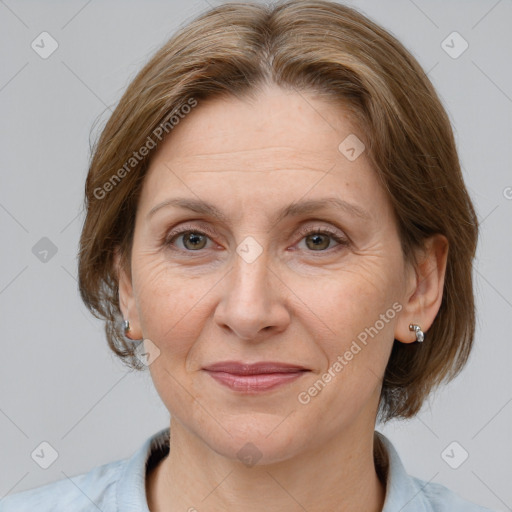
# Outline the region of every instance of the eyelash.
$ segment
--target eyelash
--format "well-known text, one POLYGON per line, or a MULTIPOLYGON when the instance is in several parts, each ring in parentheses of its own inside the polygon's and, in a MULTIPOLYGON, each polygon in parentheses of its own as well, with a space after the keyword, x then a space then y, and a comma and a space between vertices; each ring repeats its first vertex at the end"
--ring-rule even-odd
MULTIPOLYGON (((342 237, 336 232, 328 228, 322 227, 324 228, 306 228, 299 230, 299 234, 301 237, 299 241, 308 236, 314 234, 318 234, 328 236, 335 240, 339 245, 334 248, 329 248, 325 250, 317 251, 308 251, 312 253, 318 252, 323 253, 349 246, 349 242, 346 238, 342 237)), ((177 231, 173 231, 162 238, 162 244, 171 248, 171 250, 190 253, 198 252, 198 253, 202 251, 202 249, 195 251, 181 249, 177 249, 172 246, 173 241, 180 236, 188 233, 192 233, 203 236, 207 236, 211 239, 214 235, 208 230, 204 228, 201 230, 186 226, 177 231)))

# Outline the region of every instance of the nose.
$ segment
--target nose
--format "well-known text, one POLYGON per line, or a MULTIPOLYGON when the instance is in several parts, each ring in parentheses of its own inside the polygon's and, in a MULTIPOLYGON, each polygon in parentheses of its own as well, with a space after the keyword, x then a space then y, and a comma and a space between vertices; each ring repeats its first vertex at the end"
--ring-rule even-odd
POLYGON ((269 261, 268 252, 264 250, 255 261, 249 262, 239 255, 235 253, 233 266, 223 281, 222 296, 214 315, 216 323, 224 329, 230 331, 239 339, 256 342, 260 341, 285 330, 290 322, 290 315, 286 305, 286 298, 291 293, 269 261))

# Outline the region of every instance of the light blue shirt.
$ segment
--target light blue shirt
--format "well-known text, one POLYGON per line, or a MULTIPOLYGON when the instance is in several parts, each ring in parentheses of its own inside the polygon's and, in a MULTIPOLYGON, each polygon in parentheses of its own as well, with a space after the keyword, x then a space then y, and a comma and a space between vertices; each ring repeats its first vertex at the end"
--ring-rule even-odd
MULTIPOLYGON (((99 512, 149 512, 145 489, 146 465, 151 455, 161 459, 168 451, 169 427, 149 437, 131 458, 111 462, 69 479, 64 479, 29 490, 6 496, 0 500, 0 512, 99 512)), ((386 448, 389 463, 387 475, 386 494, 384 506, 382 512, 493 512, 488 509, 466 501, 441 484, 431 483, 408 475, 397 452, 387 437, 380 433, 376 432, 386 448)))

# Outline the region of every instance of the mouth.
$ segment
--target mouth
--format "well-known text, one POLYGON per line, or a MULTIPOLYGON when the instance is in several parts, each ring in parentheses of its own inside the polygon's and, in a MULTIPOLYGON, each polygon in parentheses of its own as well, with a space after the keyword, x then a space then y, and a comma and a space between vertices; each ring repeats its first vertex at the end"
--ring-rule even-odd
POLYGON ((311 370, 299 365, 275 362, 244 363, 233 361, 226 361, 213 364, 202 369, 216 381, 234 391, 249 394, 254 394, 271 390, 296 380, 311 370))

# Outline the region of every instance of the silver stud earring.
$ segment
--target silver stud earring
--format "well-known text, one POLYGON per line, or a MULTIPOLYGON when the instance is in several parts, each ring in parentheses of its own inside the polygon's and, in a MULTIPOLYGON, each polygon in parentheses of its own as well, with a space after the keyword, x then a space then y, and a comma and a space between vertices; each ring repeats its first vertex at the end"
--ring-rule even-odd
POLYGON ((138 343, 142 341, 143 339, 144 338, 138 339, 134 339, 130 338, 127 336, 127 332, 130 331, 130 324, 128 320, 123 320, 122 323, 122 328, 124 332, 125 337, 127 341, 131 341, 135 343, 138 343))
POLYGON ((414 324, 410 324, 409 326, 409 330, 412 331, 414 331, 416 335, 416 341, 419 342, 423 342, 424 340, 424 334, 419 325, 414 324))

